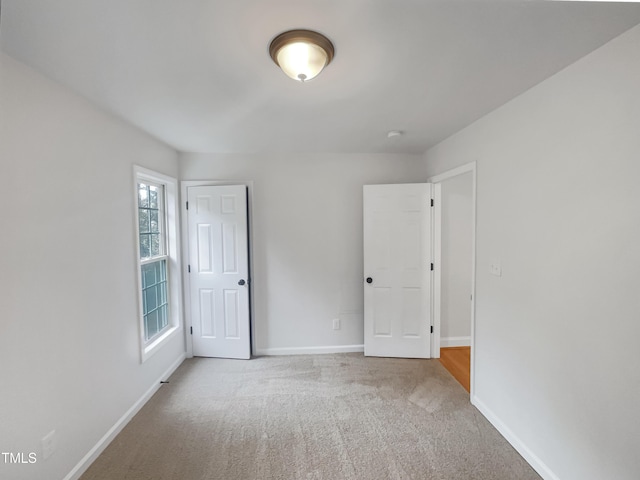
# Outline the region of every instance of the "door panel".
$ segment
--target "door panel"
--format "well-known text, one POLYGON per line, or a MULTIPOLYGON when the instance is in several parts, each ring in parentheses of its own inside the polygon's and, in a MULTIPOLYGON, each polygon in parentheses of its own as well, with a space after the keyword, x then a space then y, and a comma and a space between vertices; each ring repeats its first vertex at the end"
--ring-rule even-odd
POLYGON ((200 186, 187 188, 188 202, 195 207, 188 210, 191 305, 193 334, 193 355, 198 356, 249 359, 250 355, 248 242, 246 185, 234 186, 200 186))
POLYGON ((216 336, 215 329, 214 314, 215 310, 214 301, 214 293, 213 289, 209 289, 201 288, 199 291, 199 314, 201 328, 200 333, 202 337, 209 338, 216 336))
POLYGON ((405 184, 401 185, 372 185, 364 187, 364 276, 372 278, 372 283, 364 283, 365 309, 365 355, 416 358, 430 358, 431 298, 431 273, 430 266, 432 261, 431 230, 431 206, 432 184, 405 184))
POLYGON ((213 273, 213 256, 212 247, 213 243, 212 232, 212 224, 197 224, 197 259, 195 263, 198 273, 213 273))
POLYGON ((238 290, 224 290, 224 308, 225 330, 225 338, 230 339, 239 339, 239 294, 238 290))
POLYGON ((223 224, 222 227, 223 272, 227 274, 238 273, 237 268, 237 257, 238 253, 236 250, 237 241, 236 236, 236 224, 223 224))

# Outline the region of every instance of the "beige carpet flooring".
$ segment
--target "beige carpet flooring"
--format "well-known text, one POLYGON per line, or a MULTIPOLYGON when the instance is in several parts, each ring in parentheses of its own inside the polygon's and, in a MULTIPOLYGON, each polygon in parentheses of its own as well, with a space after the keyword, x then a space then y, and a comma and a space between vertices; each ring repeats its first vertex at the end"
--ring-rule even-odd
POLYGON ((436 360, 370 358, 358 353, 308 356, 264 357, 247 361, 197 358, 186 361, 115 439, 83 476, 82 480, 168 479, 193 480, 246 480, 261 479, 302 480, 475 479, 497 480, 540 479, 531 468, 469 402, 468 393, 436 360))

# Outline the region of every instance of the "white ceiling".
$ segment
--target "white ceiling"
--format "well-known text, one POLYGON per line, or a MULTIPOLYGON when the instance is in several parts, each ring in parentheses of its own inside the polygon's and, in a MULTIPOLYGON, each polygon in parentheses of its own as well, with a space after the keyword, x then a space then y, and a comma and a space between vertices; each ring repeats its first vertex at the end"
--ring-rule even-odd
POLYGON ((4 52, 44 73, 179 150, 193 152, 377 152, 420 153, 640 22, 640 4, 523 1, 325 0, 3 0, 2 4, 1 45, 4 52), (267 47, 274 36, 290 28, 310 28, 322 32, 336 44, 335 61, 317 78, 305 84, 291 81, 271 62, 267 47), (386 139, 389 129, 407 132, 402 138, 386 139))

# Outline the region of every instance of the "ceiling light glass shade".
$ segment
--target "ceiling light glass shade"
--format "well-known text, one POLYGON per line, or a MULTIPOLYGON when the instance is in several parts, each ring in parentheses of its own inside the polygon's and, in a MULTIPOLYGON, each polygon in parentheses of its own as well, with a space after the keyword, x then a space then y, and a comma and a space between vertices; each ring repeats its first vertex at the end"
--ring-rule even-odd
POLYGON ((297 80, 304 81, 312 79, 320 73, 327 63, 327 55, 325 51, 316 45, 299 42, 284 45, 277 53, 277 62, 285 74, 291 78, 297 80))
POLYGON ((319 33, 307 30, 292 30, 279 35, 272 41, 269 49, 271 57, 288 77, 303 82, 310 80, 319 74, 331 61, 334 55, 334 47, 328 39, 319 33))

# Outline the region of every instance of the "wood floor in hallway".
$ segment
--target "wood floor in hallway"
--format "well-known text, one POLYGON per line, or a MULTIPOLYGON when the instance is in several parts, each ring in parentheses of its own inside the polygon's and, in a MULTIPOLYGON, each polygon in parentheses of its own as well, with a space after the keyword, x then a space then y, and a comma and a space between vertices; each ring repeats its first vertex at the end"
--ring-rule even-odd
POLYGON ((440 349, 440 362, 469 393, 470 391, 470 359, 471 347, 446 347, 440 349))

